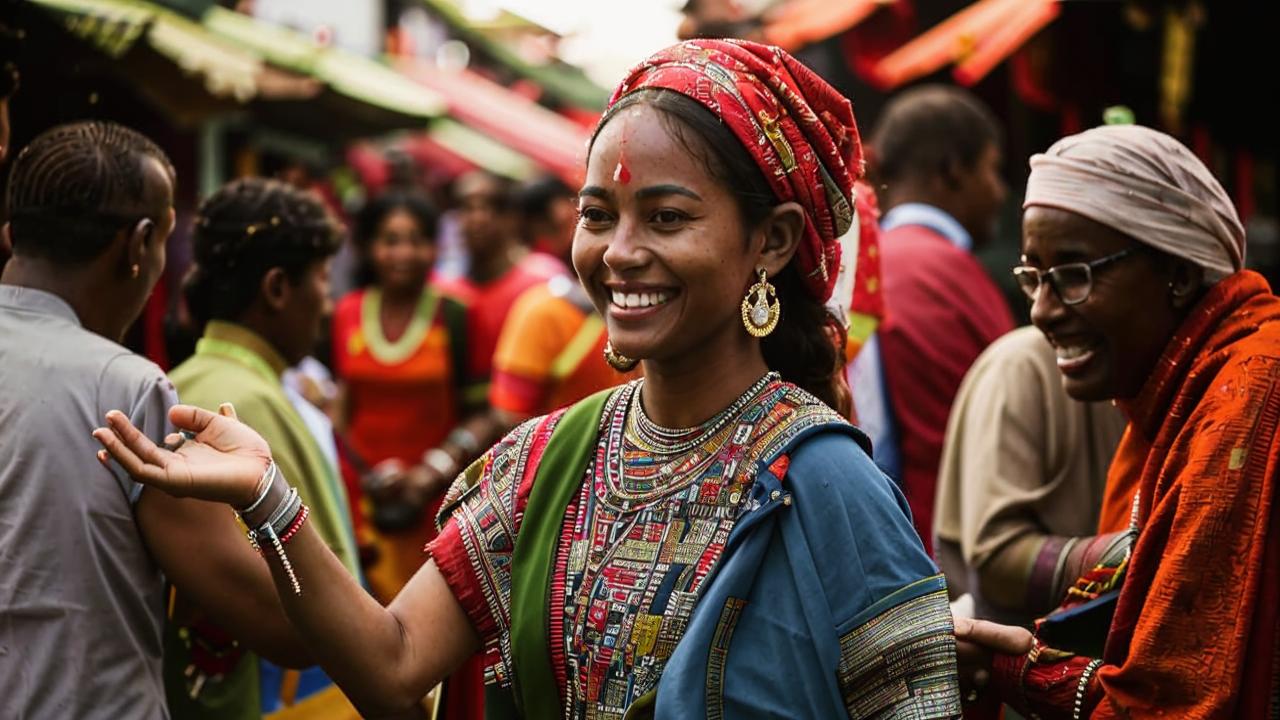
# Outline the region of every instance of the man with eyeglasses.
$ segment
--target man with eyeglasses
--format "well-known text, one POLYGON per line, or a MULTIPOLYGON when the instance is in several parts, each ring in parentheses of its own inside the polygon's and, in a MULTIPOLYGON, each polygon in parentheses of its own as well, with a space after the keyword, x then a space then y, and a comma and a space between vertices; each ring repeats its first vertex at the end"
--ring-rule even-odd
POLYGON ((1191 151, 1166 134, 1136 126, 1105 126, 1066 138, 1032 159, 1023 219, 1023 264, 1014 273, 1032 304, 1031 319, 1053 346, 1065 390, 1076 400, 1114 399, 1130 419, 1109 474, 1098 532, 1126 531, 1129 541, 1116 546, 1070 588, 1059 609, 1037 623, 1037 644, 1027 656, 996 655, 992 677, 999 696, 1021 712, 1045 717, 1136 718, 1275 718, 1280 710, 1280 506, 1276 493, 1280 446, 1280 303, 1262 277, 1244 269, 1245 236, 1227 193, 1191 151))

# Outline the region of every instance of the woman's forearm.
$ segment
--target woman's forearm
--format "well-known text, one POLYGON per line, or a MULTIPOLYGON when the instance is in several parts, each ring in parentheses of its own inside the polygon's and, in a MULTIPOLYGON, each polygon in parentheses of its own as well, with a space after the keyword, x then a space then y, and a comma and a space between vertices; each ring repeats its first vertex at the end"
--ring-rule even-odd
POLYGON ((400 608, 383 608, 351 576, 308 523, 284 548, 301 592, 295 594, 293 582, 274 550, 263 548, 286 613, 315 658, 364 715, 379 715, 403 710, 417 703, 435 684, 479 646, 459 607, 454 618, 438 605, 456 604, 441 580, 438 587, 412 582, 396 601, 400 608))

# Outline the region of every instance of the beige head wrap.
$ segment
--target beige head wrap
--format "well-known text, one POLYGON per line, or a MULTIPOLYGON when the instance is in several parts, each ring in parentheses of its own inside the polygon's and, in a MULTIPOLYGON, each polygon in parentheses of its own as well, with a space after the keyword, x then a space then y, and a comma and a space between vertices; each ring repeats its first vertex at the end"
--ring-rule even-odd
POLYGON ((1033 155, 1024 206, 1045 206, 1073 212, 1105 225, 1174 256, 1192 261, 1205 269, 1207 282, 1215 282, 1243 268, 1246 235, 1230 198, 1205 165, 1177 140, 1163 133, 1137 125, 1101 126, 1060 140, 1042 154, 1033 155))

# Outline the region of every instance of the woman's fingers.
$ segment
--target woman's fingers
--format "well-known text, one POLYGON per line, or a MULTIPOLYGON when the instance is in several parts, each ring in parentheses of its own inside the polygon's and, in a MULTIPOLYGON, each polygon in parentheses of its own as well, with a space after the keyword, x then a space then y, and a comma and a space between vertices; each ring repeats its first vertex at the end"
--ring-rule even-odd
POLYGON ((1020 627, 1000 624, 984 620, 956 617, 955 622, 955 632, 957 639, 971 642, 993 651, 1005 654, 1022 654, 1030 651, 1033 643, 1033 638, 1030 632, 1020 627))
MULTIPOLYGON (((197 435, 204 431, 219 418, 219 415, 191 405, 178 404, 172 407, 169 412, 170 421, 180 429, 189 431, 197 435)), ((234 418, 234 409, 231 416, 234 418)))
POLYGON ((172 453, 159 447, 149 438, 136 428, 122 412, 115 410, 107 412, 106 419, 111 429, 123 444, 145 464, 161 468, 165 467, 172 453))
MULTIPOLYGON (((147 464, 125 444, 112 428, 99 428, 94 430, 92 434, 104 447, 107 453, 118 462, 129 475, 142 482, 149 484, 164 484, 165 474, 162 468, 147 464)), ((105 463, 103 456, 99 453, 99 461, 105 463)))

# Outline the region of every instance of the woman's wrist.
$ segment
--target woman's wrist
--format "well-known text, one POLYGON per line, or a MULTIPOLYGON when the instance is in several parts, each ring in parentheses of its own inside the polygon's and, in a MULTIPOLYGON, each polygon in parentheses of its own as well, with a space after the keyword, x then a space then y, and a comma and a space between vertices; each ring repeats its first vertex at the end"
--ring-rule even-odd
POLYGON ((268 465, 255 491, 255 498, 250 504, 240 508, 236 508, 237 512, 248 527, 252 528, 260 526, 280 504, 283 499, 288 493, 289 486, 273 459, 268 465))

